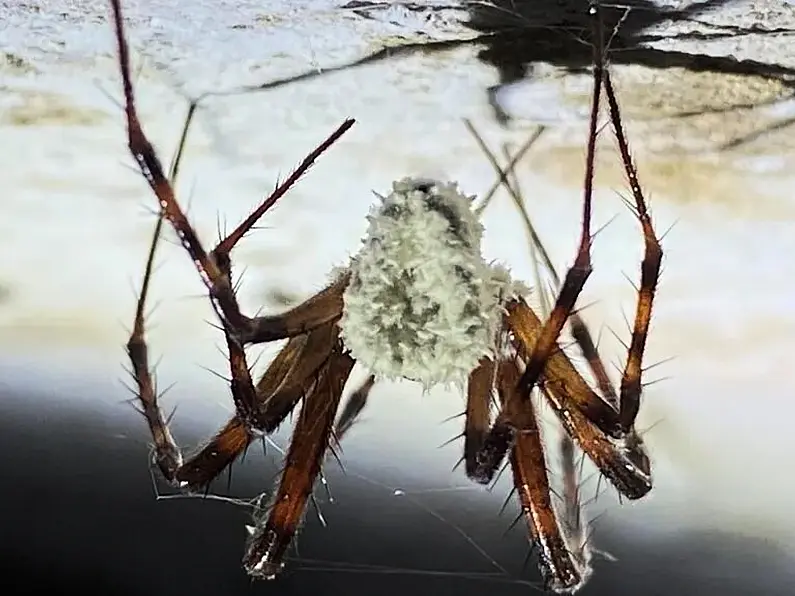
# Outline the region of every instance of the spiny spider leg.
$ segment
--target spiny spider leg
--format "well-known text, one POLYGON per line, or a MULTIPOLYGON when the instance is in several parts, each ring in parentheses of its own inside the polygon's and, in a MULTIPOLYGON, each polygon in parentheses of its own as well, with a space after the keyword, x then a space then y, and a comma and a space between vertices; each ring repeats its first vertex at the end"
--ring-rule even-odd
POLYGON ((605 91, 612 125, 634 201, 635 213, 640 222, 644 238, 644 256, 641 266, 641 280, 638 296, 634 326, 629 350, 620 388, 620 422, 623 430, 628 433, 632 430, 639 410, 642 390, 642 361, 647 340, 654 298, 658 282, 663 254, 662 248, 656 236, 632 159, 622 125, 619 107, 609 72, 605 69, 604 76, 605 91))
POLYGON ((342 315, 343 305, 343 294, 350 278, 350 273, 344 273, 333 283, 294 308, 275 316, 261 316, 250 319, 250 324, 248 328, 242 335, 244 342, 250 344, 264 343, 300 335, 329 322, 337 319, 342 315))
POLYGON ((588 327, 582 317, 576 312, 571 314, 569 321, 572 336, 595 379, 601 396, 605 401, 618 408, 619 400, 615 387, 607 372, 604 362, 601 357, 588 327))
POLYGON ((270 364, 256 386, 258 400, 255 426, 251 427, 237 414, 211 439, 177 470, 174 478, 180 485, 194 491, 208 484, 236 460, 257 436, 274 432, 293 410, 313 380, 314 376, 325 361, 336 340, 333 324, 328 324, 305 335, 290 339, 270 364))
POLYGON ((589 567, 579 565, 558 523, 552 500, 552 495, 543 443, 532 399, 524 399, 518 390, 520 374, 515 361, 501 361, 499 369, 498 389, 502 405, 502 411, 510 420, 512 427, 518 431, 513 442, 509 459, 513 475, 514 484, 528 529, 539 551, 540 566, 544 579, 545 589, 560 593, 573 593, 588 579, 590 572, 589 567))
MULTIPOLYGON (((464 453, 467 475, 477 482, 486 484, 491 481, 499 468, 514 438, 510 420, 504 415, 499 417, 490 429, 490 395, 493 382, 486 370, 494 371, 494 363, 485 358, 470 377, 468 388, 464 453)), ((563 351, 556 351, 545 365, 544 374, 569 387, 578 404, 582 404, 586 414, 618 431, 616 409, 609 407, 618 402, 614 399, 602 404, 563 351)), ((528 214, 518 186, 514 188, 509 179, 517 160, 508 155, 508 166, 503 170, 492 151, 472 124, 467 121, 466 125, 497 174, 498 178, 497 185, 505 186, 521 216, 530 238, 531 253, 537 246, 555 285, 559 291, 560 280, 528 214)), ((605 396, 615 396, 616 392, 607 376, 605 368, 596 350, 589 331, 581 317, 574 312, 571 319, 572 326, 577 333, 576 339, 592 368, 605 396)), ((532 321, 532 332, 536 338, 543 322, 530 310, 528 316, 532 321)), ((538 138, 538 130, 523 147, 524 150, 538 138)), ((482 204, 477 210, 481 213, 486 204, 482 204)))
MULTIPOLYGON (((233 246, 268 208, 310 167, 314 160, 352 126, 353 120, 348 120, 302 162, 298 169, 266 201, 211 253, 206 252, 176 200, 171 183, 165 176, 158 156, 142 130, 135 106, 134 92, 130 74, 129 51, 124 33, 124 24, 119 0, 111 0, 125 100, 129 149, 159 201, 161 216, 169 220, 208 288, 213 305, 222 322, 230 353, 231 387, 238 414, 183 468, 180 452, 168 429, 158 406, 153 382, 149 373, 147 352, 143 332, 144 320, 143 313, 151 272, 151 266, 159 230, 154 240, 139 302, 134 329, 127 345, 139 391, 139 397, 155 443, 157 462, 167 479, 192 487, 207 483, 243 451, 255 432, 272 430, 289 412, 300 397, 301 392, 292 391, 288 400, 282 392, 271 395, 255 391, 243 349, 246 340, 241 331, 249 323, 258 321, 242 315, 232 286, 229 253, 233 246)), ((274 325, 292 332, 307 332, 340 315, 332 310, 331 315, 305 323, 288 317, 289 326, 280 322, 279 317, 261 317, 274 325)), ((295 382, 302 387, 314 370, 304 370, 295 382)), ((327 292, 305 303, 328 301, 327 292)), ((305 369, 313 361, 310 357, 299 367, 305 369)), ((300 314, 310 309, 300 306, 293 309, 300 314)), ((320 355, 329 354, 329 347, 320 355)), ((264 379, 271 378, 266 371, 264 379)))
MULTIPOLYGON (((560 468, 562 475, 562 507, 558 508, 558 525, 568 543, 572 560, 580 565, 581 585, 585 583, 590 572, 591 550, 586 533, 587 526, 583 520, 578 478, 575 456, 575 447, 572 438, 564 431, 558 442, 558 449, 560 468)), ((505 169, 505 177, 501 178, 523 220, 528 236, 529 251, 534 274, 534 286, 538 293, 540 313, 543 318, 548 318, 551 309, 550 304, 552 297, 548 295, 541 271, 542 260, 552 281, 552 291, 556 293, 560 290, 560 279, 543 244, 532 223, 514 166, 509 146, 505 144, 502 149, 508 164, 505 169)), ((581 328, 585 333, 597 365, 603 365, 595 349, 589 331, 581 317, 577 316, 581 328)), ((581 351, 585 354, 589 347, 587 343, 581 345, 581 351)), ((542 395, 547 395, 542 382, 539 388, 542 395)), ((570 318, 570 326, 574 326, 575 311, 570 318)), ((612 385, 604 370, 608 387, 612 390, 612 385)), ((617 406, 615 399, 610 402, 617 406)), ((484 144, 484 152, 489 150, 484 144)), ((499 167, 495 159, 494 164, 499 167)))
MULTIPOLYGON (((181 452, 169 429, 168 424, 159 405, 157 392, 148 361, 148 350, 145 340, 145 314, 146 300, 154 267, 155 258, 162 230, 164 216, 162 210, 158 215, 147 257, 141 291, 137 301, 133 329, 126 346, 132 369, 132 375, 138 387, 137 397, 141 407, 140 411, 146 420, 154 443, 154 460, 168 481, 173 481, 176 472, 182 464, 181 452)), ((176 181, 190 126, 195 110, 195 104, 191 104, 186 117, 176 152, 169 171, 169 180, 176 181)))
POLYGON ((576 301, 592 271, 590 252, 591 246, 591 223, 594 167, 602 85, 602 75, 603 67, 602 58, 601 25, 600 23, 598 40, 594 40, 593 90, 586 158, 581 236, 578 250, 572 267, 568 270, 554 306, 529 354, 525 369, 520 382, 520 387, 525 398, 529 400, 531 391, 538 381, 548 360, 559 348, 557 341, 566 322, 574 308, 576 301))
POLYGON ((258 520, 254 529, 249 537, 243 561, 244 566, 250 575, 272 579, 279 573, 283 565, 284 557, 302 519, 306 505, 330 442, 334 421, 345 384, 354 365, 353 359, 344 350, 339 341, 320 370, 312 386, 306 393, 285 460, 279 487, 265 520, 258 520))
MULTIPOLYGON (((572 438, 565 431, 558 440, 559 461, 563 479, 562 509, 559 513, 559 524, 567 538, 572 551, 572 556, 576 557, 583 570, 590 567, 591 549, 586 536, 586 525, 583 520, 578 477, 575 459, 575 446, 572 438)), ((533 228, 515 171, 511 170, 509 187, 513 187, 513 193, 515 205, 523 215, 530 237, 530 254, 534 272, 535 285, 539 293, 541 315, 545 318, 549 317, 551 297, 547 297, 547 291, 543 284, 538 252, 546 259, 547 272, 552 277, 554 293, 559 291, 560 280, 543 244, 533 228)), ((592 354, 599 365, 603 364, 590 338, 590 333, 583 320, 578 316, 581 325, 593 350, 592 354)), ((540 393, 546 397, 546 391, 542 383, 540 393)), ((604 372, 608 385, 612 390, 612 384, 604 372)), ((584 354, 588 345, 581 345, 581 350, 584 354)), ((506 157, 510 158, 510 153, 506 150, 506 157)))
MULTIPOLYGON (((567 405, 576 409, 582 414, 582 418, 595 427, 596 431, 607 440, 611 437, 621 437, 617 412, 596 394, 571 361, 566 353, 558 348, 549 358, 545 366, 540 386, 556 386, 559 393, 565 393, 567 405)), ((516 436, 508 413, 500 412, 483 439, 480 449, 471 455, 467 468, 469 477, 478 482, 486 484, 492 480, 516 436)), ((543 330, 543 322, 523 300, 519 299, 508 303, 504 326, 513 332, 515 345, 524 359, 536 343, 543 330)), ((612 470, 605 473, 610 477, 623 477, 630 472, 625 466, 628 462, 622 457, 605 465, 612 470)), ((628 478, 628 484, 634 483, 628 478)), ((645 473, 640 476, 645 479, 645 473)))
MULTIPOLYGON (((550 403, 567 431, 622 494, 631 499, 640 498, 651 489, 650 463, 641 439, 634 429, 634 422, 639 408, 641 364, 658 276, 662 252, 653 230, 647 208, 631 158, 621 122, 619 108, 608 70, 604 64, 604 52, 602 44, 602 26, 598 2, 591 2, 590 7, 594 33, 594 91, 604 85, 610 112, 611 121, 635 202, 636 210, 644 231, 645 251, 634 332, 623 380, 619 408, 619 434, 599 424, 592 424, 579 408, 569 407, 573 397, 568 386, 549 378, 544 386, 550 403)), ((515 338, 523 343, 526 351, 530 345, 521 336, 522 324, 510 326, 516 333, 515 338)), ((589 152, 595 135, 594 125, 598 112, 592 112, 589 152)), ((512 311, 517 314, 530 309, 520 306, 512 311)))
MULTIPOLYGON (((230 278, 228 254, 235 244, 275 202, 312 164, 317 157, 353 126, 354 120, 346 120, 335 132, 304 160, 296 170, 250 217, 219 245, 220 250, 207 253, 176 199, 172 187, 163 173, 162 166, 153 147, 144 134, 136 111, 134 93, 130 74, 129 51, 124 32, 124 27, 119 0, 111 0, 112 2, 125 100, 125 111, 127 119, 129 149, 158 199, 161 209, 174 228, 182 244, 191 257, 203 281, 207 287, 212 301, 233 343, 240 344, 239 348, 248 341, 246 334, 254 320, 243 315, 236 298, 230 278)), ((251 407, 255 402, 254 389, 247 366, 243 366, 246 356, 232 353, 233 390, 251 407)))
MULTIPOLYGON (((509 181, 509 174, 514 173, 514 169, 520 158, 542 134, 544 127, 539 127, 522 147, 512 156, 508 155, 508 164, 502 169, 496 157, 471 122, 467 120, 465 124, 494 170, 498 178, 493 187, 504 186, 513 200, 515 206, 519 212, 530 239, 531 248, 535 248, 540 252, 544 265, 552 279, 556 291, 560 292, 561 280, 528 214, 519 187, 515 188, 509 181)), ((599 355, 591 334, 583 319, 577 312, 573 311, 568 318, 571 332, 580 350, 595 378, 603 398, 617 409, 618 405, 617 393, 607 373, 605 365, 599 355)), ((488 194, 476 211, 480 214, 488 205, 488 194)), ((544 313, 546 319, 549 313, 544 313)))
MULTIPOLYGON (((318 368, 322 365, 337 339, 333 322, 304 335, 292 338, 273 360, 256 386, 258 399, 255 428, 250 427, 239 415, 235 416, 193 456, 183 463, 181 451, 172 436, 160 407, 148 363, 148 350, 145 339, 144 322, 145 307, 151 280, 161 218, 159 218, 149 251, 141 292, 138 299, 133 330, 127 345, 133 373, 138 389, 138 398, 155 444, 155 462, 168 481, 192 490, 206 486, 238 457, 258 434, 274 432, 296 405, 318 368)), ((184 136, 172 171, 176 171, 184 142, 184 136)))
MULTIPOLYGON (((556 304, 546 323, 542 325, 535 313, 520 299, 508 304, 505 326, 512 331, 517 349, 527 362, 520 388, 527 401, 533 386, 543 377, 543 385, 550 397, 550 403, 567 431, 622 494, 632 499, 643 497, 651 488, 649 462, 640 439, 631 427, 634 417, 626 426, 618 421, 618 413, 590 389, 557 344, 559 334, 590 271, 590 212, 599 102, 604 75, 603 54, 598 10, 592 8, 595 34, 594 53, 594 87, 587 154, 582 236, 577 257, 562 286, 556 304)), ((492 476, 511 444, 512 436, 505 431, 509 425, 505 415, 500 414, 490 432, 479 455, 485 468, 479 471, 481 478, 492 476)), ((613 126, 619 129, 618 104, 614 102, 613 126)), ((634 186, 639 188, 633 168, 627 168, 634 186)), ((647 212, 641 198, 636 198, 639 212, 647 212)), ((642 321, 636 325, 646 339, 642 321)))

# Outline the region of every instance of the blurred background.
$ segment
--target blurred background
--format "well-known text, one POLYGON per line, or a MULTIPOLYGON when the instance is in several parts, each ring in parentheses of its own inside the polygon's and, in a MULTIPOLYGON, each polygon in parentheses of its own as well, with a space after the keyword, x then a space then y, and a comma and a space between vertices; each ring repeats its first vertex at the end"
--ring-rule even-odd
MULTIPOLYGON (((438 389, 424 395, 412 383, 377 385, 370 405, 343 445, 344 472, 331 460, 326 467, 329 489, 316 491, 321 518, 311 507, 287 574, 276 583, 251 584, 239 566, 251 498, 272 490, 289 427, 213 485, 210 498, 155 498, 170 493, 148 470, 149 439, 144 423, 128 404, 124 354, 156 205, 127 152, 114 43, 105 0, 0 3, 0 222, 5 256, 0 262, 0 539, 3 588, 9 593, 36 593, 69 587, 92 593, 433 593, 441 590, 514 594, 536 591, 538 579, 522 522, 509 530, 518 508, 512 502, 499 514, 510 487, 502 480, 490 492, 469 483, 459 468, 460 440, 438 447, 460 432, 461 395, 438 389)), ((546 129, 516 168, 531 216, 560 272, 571 262, 577 242, 590 82, 585 5, 580 2, 280 2, 142 0, 124 2, 142 122, 165 162, 174 152, 190 96, 266 84, 261 92, 211 96, 202 101, 189 139, 177 190, 201 236, 209 242, 248 213, 299 160, 348 116, 358 123, 309 173, 234 254, 244 308, 275 313, 317 291, 358 246, 373 196, 408 174, 456 180, 466 192, 483 195, 496 176, 461 120, 468 117, 492 148, 522 145, 542 124, 546 129)), ((794 538, 791 420, 795 385, 788 369, 795 335, 793 201, 795 55, 788 49, 795 26, 795 8, 785 2, 709 2, 608 6, 612 67, 641 178, 667 253, 646 357, 651 369, 640 421, 655 464, 655 490, 641 502, 620 504, 610 490, 589 505, 598 557, 595 576, 583 594, 792 594, 794 538)), ((225 360, 200 280, 172 235, 166 234, 153 284, 147 335, 167 408, 177 407, 173 433, 188 451, 216 430, 233 410, 224 375, 225 360)), ((596 204, 595 272, 579 302, 607 360, 621 367, 633 303, 643 245, 636 222, 621 201, 626 186, 611 136, 600 136, 596 204)), ((484 217, 486 255, 509 264, 517 278, 533 280, 523 225, 505 193, 498 193, 484 217)), ((597 480, 586 465, 581 489, 585 498, 597 494, 597 480)), ((250 350, 260 370, 279 346, 250 350)))

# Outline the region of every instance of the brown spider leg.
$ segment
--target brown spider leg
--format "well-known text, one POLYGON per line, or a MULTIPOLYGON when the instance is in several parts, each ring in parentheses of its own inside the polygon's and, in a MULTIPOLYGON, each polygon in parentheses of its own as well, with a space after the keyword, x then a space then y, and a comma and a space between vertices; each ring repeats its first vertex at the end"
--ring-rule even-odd
MULTIPOLYGON (((577 369, 569 357, 556 343, 553 352, 548 358, 542 375, 546 381, 565 386, 567 393, 571 394, 571 399, 587 418, 599 426, 606 433, 617 436, 621 435, 617 411, 593 390, 577 369)), ((543 322, 533 310, 522 298, 510 302, 506 307, 505 326, 521 339, 523 349, 530 355, 544 330, 543 322)))
POLYGON ((258 399, 251 377, 243 348, 245 331, 252 320, 242 314, 231 282, 229 252, 235 244, 297 179, 310 167, 314 160, 353 125, 353 120, 346 121, 324 142, 303 161, 299 167, 254 213, 211 253, 206 252, 176 199, 171 185, 163 173, 162 166, 153 147, 143 132, 136 110, 134 92, 130 73, 129 54, 119 0, 112 0, 113 12, 125 101, 129 148, 147 181, 158 199, 162 212, 172 225, 183 246, 189 254, 209 292, 212 303, 222 322, 230 351, 231 388, 240 417, 249 425, 256 426, 256 407, 258 399))
POLYGON ((250 431, 239 417, 235 417, 228 422, 203 449, 184 464, 182 454, 168 427, 168 422, 163 416, 148 361, 148 349, 145 338, 144 323, 145 306, 150 284, 162 217, 159 216, 148 255, 141 291, 138 298, 133 330, 127 344, 127 350, 132 368, 132 374, 138 388, 137 397, 154 443, 154 461, 169 482, 188 488, 198 488, 214 478, 245 449, 252 437, 250 431))
POLYGON ((279 487, 264 523, 259 520, 248 540, 243 562, 245 568, 250 575, 270 579, 274 578, 282 569, 285 554, 297 530, 327 449, 330 443, 334 421, 345 384, 354 364, 352 357, 343 351, 339 343, 317 375, 316 381, 306 394, 286 457, 279 487))
POLYGON ((371 374, 360 387, 353 392, 347 399, 343 407, 340 415, 334 428, 334 436, 337 443, 339 443, 345 435, 350 430, 365 407, 369 398, 370 393, 376 381, 375 376, 371 374))
MULTIPOLYGON (((295 406, 319 367, 323 364, 336 341, 336 328, 333 322, 314 330, 308 334, 292 338, 275 357, 257 384, 257 426, 252 427, 237 414, 209 441, 195 454, 183 463, 182 454, 171 433, 161 411, 148 363, 148 350, 145 339, 144 322, 145 307, 153 269, 154 257, 159 236, 160 217, 149 250, 141 291, 138 300, 133 331, 127 345, 133 376, 138 387, 137 396, 155 444, 154 460, 168 481, 190 490, 196 490, 208 484, 236 459, 258 434, 274 432, 295 406)), ((178 164, 180 152, 173 163, 178 164)))
POLYGON ((572 336, 596 381, 601 397, 608 403, 617 408, 619 401, 615 387, 608 374, 605 364, 601 357, 588 327, 580 315, 576 312, 571 314, 569 321, 572 336))
POLYGON ((640 222, 644 238, 644 257, 641 267, 641 280, 638 295, 634 326, 626 364, 623 374, 620 389, 620 422, 623 430, 628 433, 632 429, 639 410, 642 387, 642 361, 648 335, 653 303, 660 272, 663 251, 654 230, 629 149, 621 121, 619 106, 609 73, 606 69, 603 77, 612 125, 635 204, 635 213, 640 222))
POLYGON ((580 560, 574 555, 559 524, 554 506, 542 439, 532 399, 524 399, 518 390, 520 374, 514 361, 502 361, 500 365, 498 386, 504 412, 517 432, 510 455, 510 461, 515 487, 528 528, 539 551, 539 564, 544 579, 545 589, 560 594, 573 594, 586 582, 590 575, 590 568, 581 564, 580 560))
MULTIPOLYGON (((572 556, 585 568, 590 568, 591 554, 584 529, 575 456, 575 446, 570 436, 564 432, 558 442, 559 461, 563 479, 562 510, 558 521, 566 536, 572 549, 572 556)), ((510 170, 510 182, 507 186, 512 190, 515 205, 522 215, 529 238, 530 254, 533 265, 535 286, 538 290, 542 317, 548 317, 550 308, 539 265, 538 253, 540 253, 553 283, 553 289, 556 293, 560 287, 560 280, 544 246, 537 234, 527 211, 518 178, 514 170, 510 170)), ((596 365, 603 366, 596 350, 587 327, 575 311, 570 318, 570 327, 575 327, 575 316, 580 330, 586 334, 586 343, 574 339, 580 345, 581 351, 585 355, 590 346, 596 365)), ((603 367, 602 367, 603 379, 606 383, 612 399, 606 400, 617 408, 617 397, 603 367)), ((598 378, 599 371, 591 363, 591 369, 598 378)), ((506 158, 510 160, 510 151, 504 146, 506 158)), ((543 384, 539 390, 545 395, 543 384)), ((606 397, 604 390, 601 397, 606 397)))
MULTIPOLYGON (((596 400, 590 396, 584 401, 580 400, 583 396, 563 378, 555 378, 554 369, 547 375, 548 364, 555 353, 560 353, 557 341, 561 331, 591 270, 590 259, 590 226, 594 163, 600 98, 604 74, 601 28, 597 7, 592 4, 591 13, 594 17, 594 85, 587 153, 582 228, 580 246, 574 264, 567 274, 550 317, 537 334, 531 332, 539 326, 531 319, 537 318, 522 300, 508 304, 508 328, 513 331, 517 350, 526 357, 526 367, 521 380, 520 389, 527 400, 533 387, 544 373, 551 404, 566 430, 620 491, 629 498, 638 498, 646 494, 651 488, 648 459, 641 443, 634 432, 628 435, 615 418, 601 420, 585 413, 596 404, 608 405, 591 391, 596 400)), ((574 368, 574 374, 568 378, 582 379, 574 368)))
MULTIPOLYGON (((617 412, 591 389, 564 352, 556 345, 556 350, 548 359, 544 368, 543 377, 547 387, 555 389, 555 394, 560 398, 556 412, 561 416, 566 415, 562 405, 565 401, 566 407, 575 406, 579 414, 573 426, 590 435, 598 436, 599 440, 583 448, 620 491, 630 498, 638 498, 646 494, 651 487, 649 463, 641 442, 634 432, 627 437, 619 425, 617 412), (614 449, 611 442, 620 441, 614 449)), ((477 464, 471 477, 486 484, 492 479, 514 439, 510 421, 506 413, 501 413, 484 439, 482 446, 473 459, 477 464)), ((518 343, 517 349, 524 354, 530 353, 533 346, 537 346, 544 327, 541 320, 523 300, 517 300, 507 306, 506 327, 512 331, 518 343)), ((573 427, 570 423, 565 425, 569 432, 573 427)))
MULTIPOLYGON (((154 267, 155 258, 161 234, 164 218, 162 210, 158 215, 147 257, 141 291, 137 302, 133 329, 126 346, 132 369, 131 373, 138 387, 136 396, 140 406, 140 411, 146 420, 154 443, 154 461, 168 480, 173 481, 176 472, 182 464, 182 454, 168 427, 168 423, 159 406, 154 380, 150 372, 144 327, 146 299, 154 267)), ((176 182, 190 126, 196 108, 196 104, 190 104, 169 173, 169 179, 176 182)))
POLYGON ((323 365, 336 340, 336 330, 333 322, 306 334, 289 340, 272 362, 257 384, 256 390, 260 401, 257 405, 257 427, 250 427, 236 414, 225 427, 193 455, 176 471, 175 480, 182 486, 194 491, 208 484, 239 457, 253 439, 260 435, 273 433, 293 410, 311 383, 318 369, 323 365))
MULTIPOLYGON (((569 402, 579 409, 587 419, 608 435, 619 437, 623 436, 618 425, 618 415, 614 408, 595 393, 571 361, 567 354, 558 348, 547 360, 542 379, 543 383, 550 383, 565 389, 569 402)), ((500 412, 493 424, 484 437, 478 450, 470 459, 472 472, 469 477, 485 485, 491 481, 499 468, 515 437, 515 433, 509 416, 504 412, 500 412)), ((505 319, 505 327, 513 333, 515 346, 524 359, 537 342, 543 328, 543 323, 533 310, 520 298, 507 304, 505 319)))
MULTIPOLYGON (((550 404, 567 432, 602 472, 622 494, 631 499, 636 499, 645 495, 652 487, 648 462, 642 443, 628 440, 627 436, 620 432, 608 432, 605 427, 594 422, 583 407, 591 399, 601 400, 590 388, 562 351, 558 351, 551 359, 545 372, 542 386, 550 404), (559 368, 551 365, 557 355, 564 357, 558 362, 566 362, 567 366, 559 368), (583 387, 587 388, 587 393, 580 394, 583 387), (563 374, 559 371, 566 371, 571 366, 570 372, 563 374)), ((523 301, 517 300, 508 305, 506 318, 508 327, 513 333, 514 345, 520 355, 528 354, 535 343, 541 325, 534 313, 523 301)))
POLYGON ((300 304, 284 313, 274 316, 261 316, 250 319, 250 324, 248 328, 242 335, 244 343, 251 344, 263 343, 296 336, 304 333, 336 319, 342 315, 343 305, 343 293, 350 279, 350 273, 346 272, 330 285, 300 304))
POLYGON ((598 128, 598 119, 602 86, 602 61, 596 58, 597 53, 601 56, 601 44, 594 44, 594 85, 587 146, 581 234, 579 246, 575 260, 565 277, 555 304, 530 353, 520 382, 523 395, 528 400, 532 389, 538 381, 548 360, 559 349, 557 341, 566 322, 574 308, 575 303, 592 271, 590 252, 591 246, 591 222, 594 166, 598 128))
MULTIPOLYGON (((532 145, 544 131, 544 127, 539 127, 534 134, 513 156, 507 155, 508 163, 504 168, 500 166, 495 155, 469 120, 465 120, 465 123, 497 175, 498 179, 494 184, 490 193, 500 185, 504 186, 513 200, 515 206, 519 212, 531 242, 531 247, 537 248, 541 255, 544 265, 552 279, 556 291, 560 292, 561 280, 527 212, 518 184, 509 179, 515 177, 515 167, 521 157, 532 145)), ((577 312, 573 311, 568 318, 572 334, 580 350, 596 380, 602 397, 609 403, 618 409, 618 399, 616 391, 607 373, 606 368, 598 353, 591 334, 583 319, 577 312)), ((482 213, 488 205, 489 193, 475 212, 482 213)))
POLYGON ((464 434, 464 458, 466 475, 471 479, 482 484, 489 484, 507 451, 507 446, 500 453, 499 440, 502 436, 499 432, 490 433, 491 420, 492 390, 494 386, 497 366, 491 358, 483 357, 470 375, 468 381, 464 434), (497 454, 493 448, 497 444, 497 454), (486 442, 491 435, 491 441, 486 442))

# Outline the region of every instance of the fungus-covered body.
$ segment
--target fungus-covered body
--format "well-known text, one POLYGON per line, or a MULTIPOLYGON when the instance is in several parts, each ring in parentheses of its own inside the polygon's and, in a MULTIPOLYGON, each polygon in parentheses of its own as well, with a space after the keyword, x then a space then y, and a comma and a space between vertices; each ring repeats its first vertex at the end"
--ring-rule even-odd
POLYGON ((460 193, 455 184, 408 178, 393 184, 392 192, 386 196, 376 195, 379 200, 368 217, 369 227, 361 248, 350 264, 351 279, 344 293, 344 307, 340 325, 343 342, 356 360, 364 364, 379 378, 393 379, 404 378, 419 381, 426 389, 433 385, 450 383, 462 386, 481 358, 494 356, 497 351, 505 304, 525 288, 513 282, 507 268, 486 262, 481 254, 482 226, 472 208, 473 198, 460 193))

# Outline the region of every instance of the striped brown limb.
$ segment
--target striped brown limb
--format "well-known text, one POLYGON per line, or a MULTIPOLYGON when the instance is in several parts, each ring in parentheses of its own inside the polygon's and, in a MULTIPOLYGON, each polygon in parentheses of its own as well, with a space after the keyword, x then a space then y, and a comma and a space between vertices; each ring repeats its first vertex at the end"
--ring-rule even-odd
POLYGON ((514 485, 529 532, 538 549, 540 566, 546 590, 557 593, 575 593, 588 579, 592 571, 587 564, 583 565, 576 552, 570 545, 566 534, 561 527, 552 499, 553 495, 547 470, 547 460, 537 417, 532 400, 523 399, 518 391, 520 374, 515 361, 506 359, 500 363, 498 388, 502 409, 501 415, 507 416, 516 435, 513 441, 509 458, 514 485))
MULTIPOLYGON (((505 327, 512 335, 516 350, 526 365, 518 389, 529 403, 531 390, 537 385, 541 386, 565 430, 621 493, 631 499, 641 498, 651 489, 650 463, 642 441, 634 427, 639 405, 641 386, 641 365, 662 252, 654 233, 623 130, 618 103, 604 63, 598 5, 592 3, 591 12, 594 23, 594 87, 589 130, 582 226, 580 244, 574 264, 565 277, 552 312, 544 323, 521 298, 508 304, 505 327), (633 337, 621 386, 619 410, 591 389, 558 344, 560 334, 590 273, 590 229, 593 171, 601 90, 605 86, 612 123, 643 231, 646 248, 633 337)), ((472 457, 484 463, 474 476, 479 481, 488 481, 516 439, 515 429, 512 435, 509 412, 501 412, 482 442, 481 450, 472 457)), ((581 347, 590 349, 586 341, 581 347)))
POLYGON ((297 403, 310 378, 330 352, 332 341, 336 341, 335 321, 341 313, 341 297, 345 281, 343 277, 326 290, 281 316, 249 318, 242 314, 232 285, 230 252, 236 244, 317 159, 327 149, 352 126, 353 120, 347 120, 305 158, 296 170, 247 218, 212 251, 206 251, 175 197, 171 180, 164 173, 160 160, 142 128, 138 117, 130 71, 129 55, 119 0, 111 0, 125 103, 129 149, 158 200, 161 218, 169 221, 205 283, 212 303, 222 323, 228 349, 231 375, 230 385, 237 413, 212 440, 185 464, 159 407, 155 386, 149 368, 147 348, 144 335, 144 311, 161 224, 159 220, 150 251, 132 333, 127 345, 137 389, 139 403, 148 423, 155 445, 155 461, 167 479, 180 486, 195 488, 205 485, 241 454, 253 437, 264 432, 272 432, 297 403), (269 341, 288 337, 294 338, 270 367, 256 387, 252 380, 244 349, 246 343, 269 341), (283 369, 286 361, 293 362, 293 369, 283 369))
POLYGON ((604 70, 604 85, 612 126, 634 202, 633 210, 641 226, 644 239, 644 256, 641 266, 641 276, 632 335, 620 387, 620 420, 622 428, 627 433, 634 432, 634 423, 639 410, 642 390, 642 362, 648 335, 654 299, 658 283, 663 255, 663 251, 654 229, 649 212, 631 155, 621 119, 619 106, 609 72, 604 70))
POLYGON ((243 561, 244 566, 250 575, 270 579, 274 578, 282 569, 286 553, 302 519, 306 505, 330 443, 334 421, 345 384, 355 363, 338 341, 330 355, 317 374, 305 396, 285 460, 278 490, 264 520, 259 520, 249 537, 243 561))

